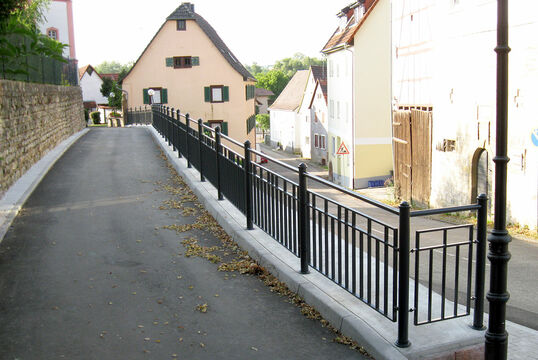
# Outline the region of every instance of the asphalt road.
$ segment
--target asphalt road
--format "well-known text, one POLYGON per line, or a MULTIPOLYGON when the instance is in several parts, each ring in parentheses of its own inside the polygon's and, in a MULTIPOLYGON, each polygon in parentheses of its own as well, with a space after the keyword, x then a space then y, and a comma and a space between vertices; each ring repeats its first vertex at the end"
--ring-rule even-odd
POLYGON ((163 186, 171 182, 171 175, 150 135, 143 128, 93 129, 70 148, 50 171, 27 202, 0 245, 0 359, 336 359, 357 359, 363 355, 333 341, 334 334, 317 321, 305 318, 296 306, 271 291, 257 277, 217 271, 217 265, 199 257, 186 257, 182 240, 189 237, 205 247, 218 246, 219 240, 205 229, 191 229, 179 234, 162 226, 193 224, 201 212, 191 200, 185 204, 193 211, 171 208, 164 202, 190 195, 187 188, 177 193, 163 186))
MULTIPOLYGON (((538 330, 538 303, 536 299, 538 292, 538 283, 535 279, 535 275, 538 271, 538 243, 514 238, 508 247, 512 257, 508 264, 508 290, 511 296, 507 306, 507 320, 538 330)), ((365 213, 394 227, 398 227, 398 217, 374 206, 341 193, 333 189, 308 179, 308 188, 340 203, 365 213)), ((422 217, 411 218, 411 247, 414 246, 415 230, 432 228, 445 227, 447 223, 422 217)), ((468 265, 467 248, 462 248, 460 254, 459 302, 465 305, 466 271, 468 265)), ((454 289, 455 249, 450 250, 447 257, 447 298, 451 301, 454 297, 454 289)), ((274 151, 266 146, 262 146, 263 152, 288 164, 297 167, 303 160, 294 155, 280 151, 274 151)), ((433 288, 435 292, 441 293, 441 276, 442 254, 441 250, 435 250, 433 254, 434 264, 433 288)), ((295 182, 299 181, 297 173, 270 162, 262 165, 295 182)), ((427 253, 422 253, 420 263, 420 281, 423 285, 427 285, 428 266, 427 253)), ((442 244, 442 233, 436 234, 427 234, 421 244, 423 246, 442 244)), ((467 230, 458 230, 449 235, 449 243, 468 239, 467 230)), ((325 175, 326 171, 319 165, 308 163, 307 171, 319 176, 325 175)), ((489 262, 486 258, 486 277, 485 292, 489 290, 489 262)), ((413 277, 415 265, 413 256, 410 261, 411 275, 413 277)), ((381 236, 383 228, 372 230, 381 236)), ((329 211, 335 214, 335 206, 329 206, 329 211)), ((488 312, 488 303, 485 299, 485 308, 488 312)), ((476 246, 473 250, 476 256, 476 246)), ((471 287, 474 289, 474 279, 471 287)), ((363 227, 365 222, 362 218, 363 227)))

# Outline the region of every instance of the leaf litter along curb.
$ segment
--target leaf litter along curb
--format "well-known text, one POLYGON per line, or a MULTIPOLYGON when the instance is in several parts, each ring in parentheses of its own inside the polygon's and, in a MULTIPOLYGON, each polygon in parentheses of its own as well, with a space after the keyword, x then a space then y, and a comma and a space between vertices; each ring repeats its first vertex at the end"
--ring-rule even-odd
MULTIPOLYGON (((346 336, 324 319, 318 311, 304 301, 298 294, 291 291, 288 287, 250 257, 247 252, 241 249, 222 228, 211 215, 198 201, 197 197, 177 173, 161 151, 161 157, 166 161, 171 177, 171 184, 161 184, 161 189, 174 196, 178 196, 179 200, 171 199, 165 201, 159 209, 163 210, 174 209, 182 211, 182 216, 193 216, 198 215, 194 223, 190 224, 162 226, 163 228, 175 231, 179 234, 195 229, 209 233, 219 240, 222 245, 208 247, 199 244, 195 237, 188 237, 180 242, 186 248, 185 257, 200 257, 218 265, 218 271, 225 272, 236 272, 240 274, 257 276, 269 289, 283 297, 287 297, 287 301, 297 306, 302 314, 309 319, 320 321, 321 325, 336 334, 333 342, 345 345, 367 357, 372 358, 357 342, 346 336), (230 261, 223 261, 223 257, 215 253, 230 257, 230 261), (195 206, 185 207, 184 204, 191 204, 195 206)), ((197 305, 196 310, 202 313, 207 312, 208 305, 205 303, 197 305)))

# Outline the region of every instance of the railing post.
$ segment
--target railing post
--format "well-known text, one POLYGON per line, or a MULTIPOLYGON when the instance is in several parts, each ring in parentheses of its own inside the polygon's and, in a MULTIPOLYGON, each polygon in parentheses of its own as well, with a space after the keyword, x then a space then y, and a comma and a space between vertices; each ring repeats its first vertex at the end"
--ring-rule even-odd
POLYGON ((480 207, 477 214, 477 247, 476 270, 475 293, 475 302, 473 324, 472 328, 479 330, 483 330, 484 328, 483 322, 484 304, 485 271, 487 229, 487 196, 481 193, 478 197, 478 203, 480 207))
POLYGON ((178 108, 176 112, 177 114, 177 134, 176 138, 177 140, 177 144, 178 158, 180 158, 182 157, 181 153, 180 144, 180 122, 181 114, 179 109, 178 108))
POLYGON ((173 151, 175 151, 177 150, 175 138, 175 136, 176 138, 174 129, 175 127, 175 121, 174 117, 175 113, 173 106, 171 109, 170 107, 170 115, 171 129, 171 133, 172 145, 173 151))
POLYGON ((199 155, 199 165, 200 181, 203 182, 205 181, 203 165, 202 149, 203 145, 202 143, 203 139, 203 132, 202 119, 198 119, 198 135, 199 155))
POLYGON ((185 134, 186 150, 187 167, 190 168, 192 167, 190 160, 190 156, 189 139, 190 119, 190 116, 187 112, 186 117, 186 132, 185 134))
POLYGON ((398 249, 399 253, 398 292, 398 338, 396 344, 396 346, 404 348, 411 345, 408 338, 409 316, 409 267, 410 245, 410 205, 404 200, 399 207, 399 240, 398 249))
POLYGON ((245 202, 247 229, 251 230, 253 229, 252 208, 251 170, 251 155, 250 148, 251 144, 248 139, 244 144, 244 162, 243 162, 245 181, 245 202))
POLYGON ((168 107, 166 107, 165 120, 166 118, 166 127, 168 146, 172 145, 171 136, 171 125, 170 112, 170 108, 168 107))
POLYGON ((299 239, 299 250, 301 269, 301 274, 309 274, 309 269, 309 239, 307 239, 308 214, 307 203, 307 186, 306 175, 305 175, 307 166, 303 162, 299 166, 299 180, 298 203, 298 207, 299 227, 298 231, 299 239))
POLYGON ((221 187, 220 161, 221 149, 221 139, 220 126, 217 126, 215 130, 215 144, 216 164, 217 184, 218 196, 218 200, 223 200, 223 197, 221 187))

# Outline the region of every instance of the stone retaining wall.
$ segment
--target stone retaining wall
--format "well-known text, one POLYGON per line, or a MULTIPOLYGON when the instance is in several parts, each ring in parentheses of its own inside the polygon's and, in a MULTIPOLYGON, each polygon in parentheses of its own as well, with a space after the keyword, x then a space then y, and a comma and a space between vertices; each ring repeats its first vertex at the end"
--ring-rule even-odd
POLYGON ((85 127, 81 89, 77 86, 61 86, 20 82, 5 80, 0 80, 0 199, 10 186, 49 151, 55 147, 62 141, 85 127))

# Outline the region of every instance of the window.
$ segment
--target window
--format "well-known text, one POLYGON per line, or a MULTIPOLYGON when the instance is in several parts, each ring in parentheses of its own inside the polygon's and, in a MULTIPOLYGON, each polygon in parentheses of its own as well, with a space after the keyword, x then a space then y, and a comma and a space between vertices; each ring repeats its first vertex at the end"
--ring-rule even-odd
POLYGON ((330 118, 334 118, 334 100, 330 100, 329 105, 329 114, 330 118))
POLYGON ((58 40, 58 29, 54 28, 48 28, 47 31, 47 36, 52 39, 54 40, 58 40))
POLYGON ((326 138, 325 135, 320 135, 319 138, 319 142, 320 146, 318 146, 322 149, 326 149, 325 138, 326 138))
POLYGON ((186 20, 177 20, 177 30, 180 31, 185 31, 186 29, 186 20))
POLYGON ((188 68, 192 67, 192 63, 191 58, 190 56, 184 56, 182 57, 174 57, 173 60, 174 68, 188 68))
POLYGON ((315 134, 314 137, 314 147, 317 148, 319 147, 319 139, 318 141, 319 137, 318 134, 315 134))
POLYGON ((143 103, 146 104, 167 104, 168 102, 168 96, 167 89, 163 88, 156 87, 152 88, 149 88, 143 89, 143 103))
POLYGON ((253 85, 246 85, 245 88, 246 100, 247 100, 251 99, 255 97, 255 86, 253 85))
POLYGON ((229 87, 221 85, 212 85, 208 87, 204 87, 204 96, 205 102, 220 103, 229 101, 229 87))
POLYGON ((340 102, 338 101, 336 101, 336 118, 339 119, 340 119, 340 102))
POLYGON ((332 137, 332 154, 335 154, 336 152, 336 138, 334 137, 332 137))

